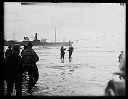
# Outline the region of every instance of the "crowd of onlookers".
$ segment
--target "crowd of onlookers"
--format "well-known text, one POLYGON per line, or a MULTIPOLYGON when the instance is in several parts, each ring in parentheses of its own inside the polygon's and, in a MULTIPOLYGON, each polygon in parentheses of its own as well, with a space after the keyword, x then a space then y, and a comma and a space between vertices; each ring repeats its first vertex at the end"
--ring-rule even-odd
POLYGON ((5 53, 4 64, 4 81, 5 81, 7 85, 7 89, 5 93, 5 95, 10 96, 13 92, 13 87, 15 83, 16 95, 16 96, 20 96, 22 95, 22 91, 23 77, 26 72, 27 72, 29 77, 27 93, 32 94, 34 85, 35 85, 38 80, 39 76, 38 69, 36 63, 38 60, 39 62, 39 58, 35 51, 32 48, 32 43, 30 42, 29 41, 27 45, 24 45, 24 48, 20 54, 20 46, 18 45, 14 45, 11 49, 11 46, 9 46, 5 53))
MULTIPOLYGON (((35 85, 38 80, 39 76, 38 69, 36 63, 37 62, 39 61, 39 58, 35 51, 32 48, 32 42, 28 42, 28 44, 24 45, 24 49, 23 49, 20 54, 20 45, 16 44, 13 46, 8 46, 8 48, 5 53, 4 58, 4 81, 5 81, 7 86, 6 86, 7 88, 4 94, 8 96, 12 96, 11 95, 13 92, 13 87, 15 83, 16 96, 21 96, 22 94, 22 86, 24 78, 26 75, 24 74, 28 74, 29 79, 28 82, 28 86, 27 93, 32 94, 34 85, 35 85)), ((73 47, 71 45, 67 51, 69 51, 69 60, 71 60, 71 56, 73 51, 73 47)), ((64 61, 65 48, 63 48, 63 45, 60 50, 61 50, 61 59, 63 59, 64 61)))

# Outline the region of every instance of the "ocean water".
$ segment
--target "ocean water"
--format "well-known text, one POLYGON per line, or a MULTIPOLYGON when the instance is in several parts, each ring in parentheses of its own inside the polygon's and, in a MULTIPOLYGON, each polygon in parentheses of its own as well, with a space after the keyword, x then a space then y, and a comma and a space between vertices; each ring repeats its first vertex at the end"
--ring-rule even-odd
MULTIPOLYGON (((33 49, 35 50, 39 57, 39 61, 37 63, 38 68, 39 72, 39 79, 36 85, 37 87, 36 91, 33 94, 37 96, 85 96, 104 96, 104 90, 106 86, 108 81, 113 78, 113 72, 118 71, 119 69, 118 64, 119 66, 118 60, 118 56, 120 52, 120 49, 106 49, 102 47, 98 46, 92 46, 86 47, 88 46, 82 47, 78 46, 74 46, 74 51, 72 55, 72 59, 69 63, 68 56, 68 50, 67 52, 68 47, 66 47, 64 63, 61 62, 60 57, 60 47, 47 47, 39 46, 35 47, 34 45, 33 49)), ((8 49, 6 45, 4 50, 8 49)), ((22 51, 22 46, 21 49, 22 51)))

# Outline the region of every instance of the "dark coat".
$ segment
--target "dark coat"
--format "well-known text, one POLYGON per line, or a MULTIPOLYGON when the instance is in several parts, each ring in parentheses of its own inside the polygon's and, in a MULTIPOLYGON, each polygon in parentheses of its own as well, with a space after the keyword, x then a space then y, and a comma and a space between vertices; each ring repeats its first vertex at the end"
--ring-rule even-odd
POLYGON ((73 47, 69 47, 69 51, 68 49, 69 53, 73 54, 72 53, 73 51, 73 47))
POLYGON ((61 47, 60 52, 61 50, 61 55, 64 55, 65 53, 66 48, 61 47))
POLYGON ((13 80, 17 79, 22 78, 23 71, 23 67, 22 60, 21 56, 14 53, 13 53, 5 59, 5 63, 4 74, 5 80, 13 80))

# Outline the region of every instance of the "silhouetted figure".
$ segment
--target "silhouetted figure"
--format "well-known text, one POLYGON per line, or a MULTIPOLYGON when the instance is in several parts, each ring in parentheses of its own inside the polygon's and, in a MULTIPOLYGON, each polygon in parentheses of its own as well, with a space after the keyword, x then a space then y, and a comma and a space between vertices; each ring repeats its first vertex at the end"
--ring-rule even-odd
MULTIPOLYGON (((0 75, 3 77, 0 77, 1 81, 0 79, 0 87, 1 85, 0 92, 0 96, 4 96, 5 95, 4 90, 4 81, 5 79, 3 75, 4 71, 4 66, 5 68, 4 63, 5 59, 4 57, 1 61, 1 62, 0 75)), ((2 57, 2 54, 1 55, 2 57)))
POLYGON ((5 53, 5 57, 9 56, 10 54, 11 56, 12 50, 11 46, 8 46, 8 48, 5 53))
POLYGON ((32 94, 32 89, 38 80, 39 76, 38 69, 36 63, 38 60, 39 62, 39 58, 35 51, 32 49, 32 44, 30 41, 27 45, 27 48, 23 51, 22 56, 24 67, 25 69, 28 73, 29 78, 28 87, 27 93, 32 94))
POLYGON ((119 67, 120 71, 118 72, 113 73, 116 75, 119 75, 120 80, 115 80, 113 79, 109 81, 106 88, 105 89, 105 95, 108 96, 125 96, 126 94, 126 84, 125 86, 126 82, 125 84, 126 78, 126 59, 124 51, 122 55, 121 54, 121 59, 119 65, 119 67))
POLYGON ((119 51, 121 52, 119 56, 118 55, 119 61, 117 62, 120 62, 122 57, 122 55, 124 51, 119 51))
POLYGON ((66 48, 65 49, 62 45, 60 50, 61 52, 61 58, 64 62, 64 56, 66 48))
POLYGON ((71 45, 68 50, 69 52, 69 60, 71 60, 72 53, 73 51, 73 47, 71 45))
POLYGON ((121 76, 125 79, 126 77, 126 59, 125 52, 123 52, 121 56, 120 65, 119 63, 119 68, 122 74, 121 76))
POLYGON ((20 55, 19 56, 20 50, 20 46, 18 45, 14 45, 13 47, 12 54, 7 57, 6 56, 5 63, 5 67, 4 76, 7 83, 7 91, 6 95, 12 96, 11 95, 12 92, 13 94, 13 86, 15 82, 16 96, 21 96, 22 94, 22 80, 23 68, 22 59, 20 55))

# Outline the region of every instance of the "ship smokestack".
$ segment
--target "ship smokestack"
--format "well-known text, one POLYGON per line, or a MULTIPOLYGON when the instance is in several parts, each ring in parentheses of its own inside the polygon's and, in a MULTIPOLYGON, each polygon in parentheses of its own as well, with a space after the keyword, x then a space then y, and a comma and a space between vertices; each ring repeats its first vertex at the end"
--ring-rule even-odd
POLYGON ((35 42, 37 39, 37 33, 35 33, 35 42))

